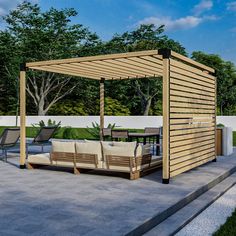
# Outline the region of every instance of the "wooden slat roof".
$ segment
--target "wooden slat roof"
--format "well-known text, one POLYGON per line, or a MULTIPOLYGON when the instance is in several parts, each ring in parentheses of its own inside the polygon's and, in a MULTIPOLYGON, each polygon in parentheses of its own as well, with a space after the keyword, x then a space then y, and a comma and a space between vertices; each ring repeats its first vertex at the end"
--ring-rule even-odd
MULTIPOLYGON (((107 80, 126 79, 134 78, 157 77, 162 76, 163 72, 163 59, 162 55, 159 55, 158 50, 149 50, 147 51, 131 52, 125 53, 102 55, 97 56, 81 57, 76 58, 55 60, 34 62, 26 63, 26 67, 30 69, 37 70, 45 71, 76 76, 99 80, 103 78, 107 80)), ((213 69, 196 62, 188 58, 178 54, 174 52, 171 52, 171 56, 191 64, 201 69, 209 72, 213 72, 213 69)))

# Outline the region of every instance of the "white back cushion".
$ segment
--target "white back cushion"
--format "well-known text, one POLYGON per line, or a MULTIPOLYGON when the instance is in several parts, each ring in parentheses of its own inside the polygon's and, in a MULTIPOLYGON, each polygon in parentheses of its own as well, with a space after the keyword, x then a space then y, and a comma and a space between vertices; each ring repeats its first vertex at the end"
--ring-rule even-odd
POLYGON ((128 144, 126 147, 120 146, 122 147, 116 146, 103 146, 103 152, 104 156, 109 155, 123 156, 134 157, 135 155, 135 151, 136 145, 135 147, 132 145, 128 146, 128 144))
POLYGON ((76 148, 76 152, 78 153, 85 154, 96 154, 98 156, 98 160, 101 161, 102 159, 102 152, 101 143, 97 141, 86 141, 85 143, 77 142, 75 144, 76 148))
POLYGON ((134 148, 134 150, 137 146, 137 142, 136 141, 132 142, 113 142, 115 141, 112 142, 113 146, 117 147, 130 148, 134 148))
POLYGON ((52 141, 52 152, 60 152, 75 153, 75 142, 66 142, 56 141, 52 141))

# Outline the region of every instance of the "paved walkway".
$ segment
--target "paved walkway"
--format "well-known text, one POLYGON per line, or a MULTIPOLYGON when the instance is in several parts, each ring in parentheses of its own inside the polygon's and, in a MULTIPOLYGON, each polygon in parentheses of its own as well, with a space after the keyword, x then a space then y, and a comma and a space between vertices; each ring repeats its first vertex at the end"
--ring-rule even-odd
POLYGON ((220 157, 217 162, 212 162, 176 177, 171 180, 169 185, 163 185, 161 182, 161 170, 142 178, 134 181, 117 176, 99 175, 88 173, 77 176, 68 171, 40 169, 30 170, 21 170, 14 165, 19 162, 17 157, 9 157, 9 163, 0 162, 0 235, 32 235, 36 236, 49 235, 72 235, 90 235, 94 236, 105 235, 124 235, 136 228, 156 215, 161 213, 215 178, 236 165, 236 154, 230 157, 220 157))
POLYGON ((223 196, 218 199, 210 206, 204 211, 200 214, 184 228, 175 235, 177 236, 211 236, 220 226, 226 222, 227 217, 231 216, 232 212, 236 209, 236 186, 233 186, 231 189, 226 192, 223 196))

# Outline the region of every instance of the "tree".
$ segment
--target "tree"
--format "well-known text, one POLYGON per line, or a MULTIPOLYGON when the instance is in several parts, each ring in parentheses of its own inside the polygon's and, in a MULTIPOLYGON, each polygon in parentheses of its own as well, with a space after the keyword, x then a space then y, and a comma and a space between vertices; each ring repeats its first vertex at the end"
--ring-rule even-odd
POLYGON ((15 39, 7 32, 1 32, 0 30, 0 74, 1 78, 0 83, 0 89, 1 93, 0 102, 0 111, 4 114, 12 115, 15 114, 17 108, 18 100, 17 96, 18 92, 18 68, 19 60, 17 56, 18 54, 18 48, 15 39), (13 66, 8 66, 11 65, 13 66))
MULTIPOLYGON (((115 53, 135 51, 148 50, 164 48, 168 48, 173 50, 183 55, 187 55, 184 47, 179 43, 173 40, 168 38, 164 33, 164 25, 157 27, 152 24, 148 25, 142 25, 135 30, 130 32, 126 32, 121 35, 116 35, 109 41, 105 45, 104 51, 107 53, 115 53)), ((154 97, 157 96, 161 99, 162 95, 162 80, 159 78, 144 78, 146 79, 134 80, 130 84, 134 89, 140 99, 141 107, 141 113, 144 115, 148 115, 150 110, 151 104, 154 97)))
MULTIPOLYGON (((10 12, 5 18, 7 25, 6 33, 12 36, 15 41, 15 43, 18 47, 19 56, 20 61, 30 61, 47 60, 63 58, 77 57, 79 48, 99 41, 98 37, 80 24, 71 24, 71 17, 75 17, 78 13, 73 9, 69 9, 59 10, 52 8, 48 11, 42 12, 39 6, 25 1, 17 7, 17 9, 10 12)), ((72 92, 78 85, 71 76, 62 76, 52 73, 42 72, 44 73, 38 73, 34 71, 28 73, 27 91, 33 102, 36 107, 38 115, 45 115, 54 104, 72 92)), ((7 70, 11 71, 12 63, 7 65, 7 70)))
POLYGON ((220 115, 226 115, 226 112, 230 112, 231 108, 235 110, 236 96, 235 97, 236 89, 236 70, 235 66, 232 62, 226 61, 223 60, 220 56, 213 54, 208 54, 198 51, 192 53, 192 59, 204 64, 215 69, 215 75, 217 79, 217 104, 219 108, 220 112, 220 115))

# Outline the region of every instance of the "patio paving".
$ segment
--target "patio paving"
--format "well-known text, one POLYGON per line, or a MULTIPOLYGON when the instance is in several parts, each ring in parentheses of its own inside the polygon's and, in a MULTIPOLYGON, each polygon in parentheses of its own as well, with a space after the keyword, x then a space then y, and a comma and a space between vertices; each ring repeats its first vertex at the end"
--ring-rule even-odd
POLYGON ((133 181, 128 179, 115 176, 95 175, 96 174, 85 173, 78 176, 74 175, 69 171, 54 171, 45 169, 25 170, 18 169, 15 165, 18 160, 18 154, 14 153, 9 159, 9 163, 0 162, 0 235, 86 235, 115 235, 138 234, 137 228, 148 222, 160 213, 165 212, 184 198, 188 197, 198 189, 208 184, 219 176, 236 167, 236 153, 228 157, 219 157, 217 162, 212 162, 176 177, 171 180, 169 185, 163 185, 161 182, 161 170, 140 179, 133 181))

